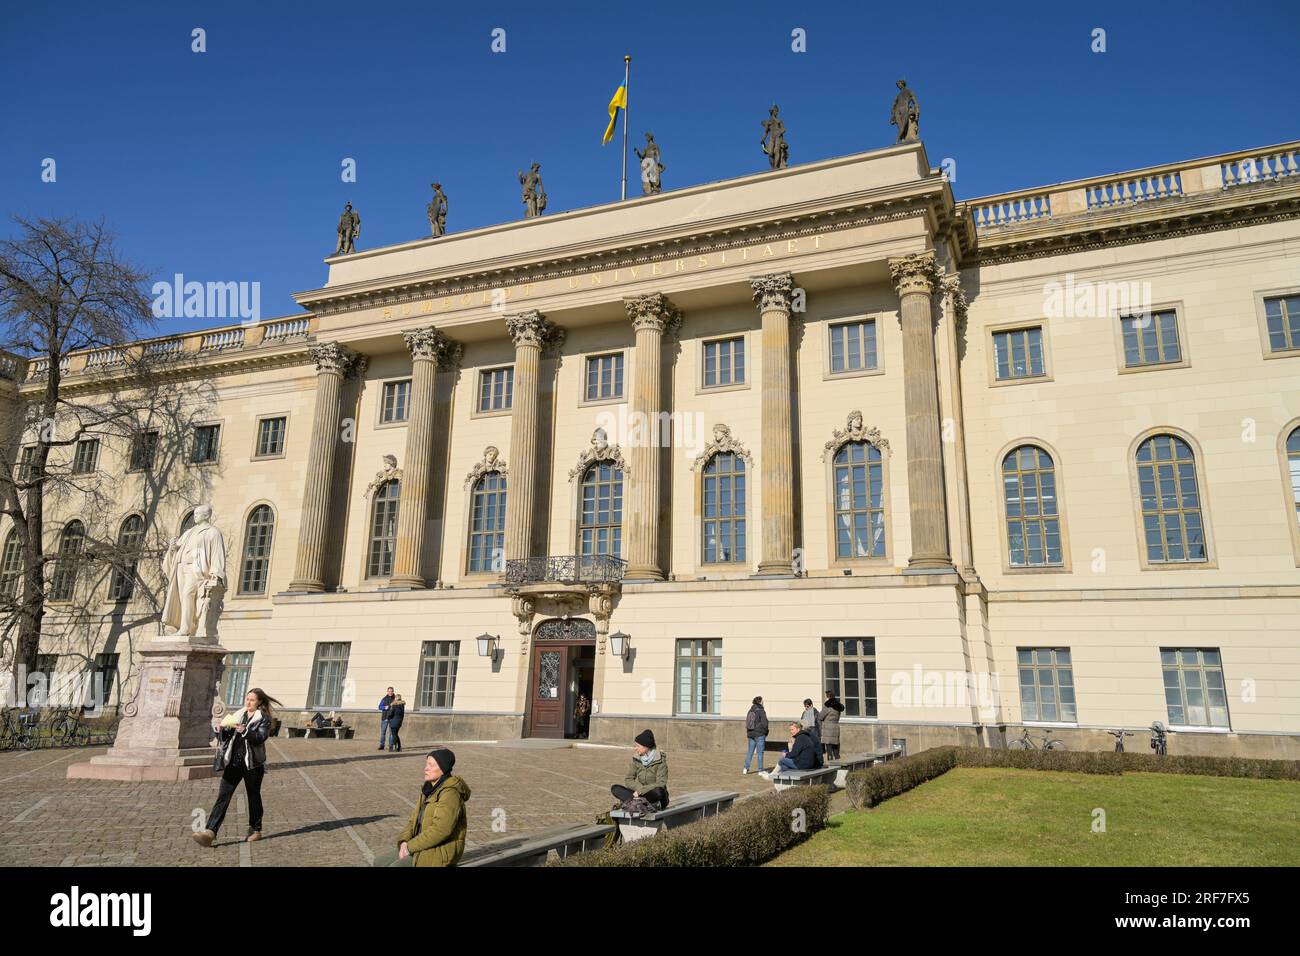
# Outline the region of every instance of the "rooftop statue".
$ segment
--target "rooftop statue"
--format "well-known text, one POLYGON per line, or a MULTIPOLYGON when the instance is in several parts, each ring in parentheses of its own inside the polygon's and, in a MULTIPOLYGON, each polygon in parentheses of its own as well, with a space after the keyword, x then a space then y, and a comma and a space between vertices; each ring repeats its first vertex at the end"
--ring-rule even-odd
POLYGON ((775 103, 771 108, 769 118, 761 123, 765 133, 760 143, 764 153, 768 156, 771 168, 776 169, 785 168, 788 164, 788 145, 785 140, 785 128, 783 122, 778 118, 779 108, 775 103))
POLYGON ((540 174, 540 163, 533 163, 528 174, 520 172, 518 176, 520 183, 523 187, 522 200, 525 206, 525 218, 531 218, 536 217, 542 214, 546 207, 547 198, 542 185, 540 174))
POLYGON ((634 147, 634 151, 640 162, 643 193, 649 195, 661 192, 661 174, 666 168, 661 162, 661 153, 652 133, 648 132, 644 135, 648 143, 644 152, 634 147))
POLYGON ((899 91, 892 105, 890 123, 898 128, 896 143, 909 143, 919 141, 919 108, 915 94, 907 88, 905 79, 900 79, 895 83, 899 91))
POLYGON ((433 198, 428 204, 426 209, 432 236, 440 237, 446 234, 446 220, 448 208, 448 202, 440 184, 435 182, 431 184, 434 194, 433 198))
POLYGON ((348 201, 340 218, 338 226, 338 242, 336 248, 335 255, 355 253, 355 239, 359 236, 360 226, 360 218, 358 213, 353 210, 352 204, 348 201))

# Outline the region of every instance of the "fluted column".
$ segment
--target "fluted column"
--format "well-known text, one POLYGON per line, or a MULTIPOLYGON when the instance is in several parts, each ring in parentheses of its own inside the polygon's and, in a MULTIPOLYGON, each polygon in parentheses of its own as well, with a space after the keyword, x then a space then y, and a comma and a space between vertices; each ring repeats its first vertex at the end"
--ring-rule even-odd
POLYGON ((762 360, 761 438, 762 532, 758 575, 789 575, 793 573, 794 523, 792 402, 790 371, 790 318, 794 279, 788 272, 750 278, 752 292, 761 314, 762 360))
POLYGON ((530 558, 537 466, 537 440, 541 350, 552 342, 559 330, 536 310, 526 312, 504 317, 516 349, 513 379, 510 458, 511 473, 507 495, 505 546, 507 560, 530 558))
POLYGON ((413 366, 405 454, 400 493, 393 572, 389 582, 391 587, 424 588, 426 583, 421 572, 421 559, 427 522, 427 506, 434 440, 433 422, 436 397, 436 374, 440 367, 447 367, 459 358, 461 347, 432 326, 403 332, 406 344, 411 353, 413 366))
POLYGON ((924 252, 891 259, 887 262, 899 297, 903 347, 908 481, 912 550, 908 566, 911 570, 953 569, 948 546, 937 380, 932 298, 939 278, 934 252, 924 252))
POLYGON ((294 577, 289 586, 290 591, 318 592, 325 590, 324 565, 327 536, 329 496, 333 474, 333 466, 339 434, 341 385, 345 378, 364 363, 364 359, 338 343, 327 342, 311 346, 310 351, 317 367, 317 392, 302 507, 294 577))
POLYGON ((632 422, 639 423, 642 440, 632 442, 627 509, 625 515, 628 567, 624 578, 631 580, 663 580, 665 575, 658 562, 660 495, 660 460, 662 439, 660 427, 662 384, 662 346, 664 335, 674 332, 680 323, 680 314, 665 295, 657 293, 623 300, 635 332, 633 387, 630 404, 632 422))

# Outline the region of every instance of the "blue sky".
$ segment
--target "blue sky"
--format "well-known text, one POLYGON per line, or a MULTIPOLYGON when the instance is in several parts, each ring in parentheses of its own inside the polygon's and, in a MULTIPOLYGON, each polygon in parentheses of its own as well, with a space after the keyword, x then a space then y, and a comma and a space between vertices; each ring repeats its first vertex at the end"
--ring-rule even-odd
MULTIPOLYGON (((853 3, 433 3, 231 2, 9 4, 0 40, 0 76, 7 99, 0 130, 0 231, 10 232, 12 213, 106 218, 130 260, 159 276, 214 281, 259 281, 264 317, 297 312, 289 293, 323 285, 340 208, 351 200, 362 215, 361 249, 427 236, 424 207, 436 178, 450 197, 450 232, 521 217, 517 171, 540 161, 551 213, 618 199, 619 141, 600 147, 609 98, 622 76, 624 52, 632 55, 631 141, 651 129, 662 146, 666 189, 761 171, 760 124, 773 100, 781 105, 792 165, 889 145, 894 132, 887 119, 897 77, 906 77, 920 99, 922 135, 932 164, 955 158, 959 199, 1298 138, 1300 5, 1060 3, 901 4, 853 3), (357 161, 357 183, 340 181, 343 158, 357 161), (207 53, 190 51, 194 27, 206 29, 207 53), (45 157, 57 161, 57 183, 40 181, 45 157), (807 32, 807 53, 790 51, 795 27, 807 32), (491 31, 506 30, 506 53, 491 52, 491 31), (1106 29, 1106 53, 1092 53, 1092 30, 1106 29)), ((175 331, 214 323, 165 320, 159 331, 175 331)))

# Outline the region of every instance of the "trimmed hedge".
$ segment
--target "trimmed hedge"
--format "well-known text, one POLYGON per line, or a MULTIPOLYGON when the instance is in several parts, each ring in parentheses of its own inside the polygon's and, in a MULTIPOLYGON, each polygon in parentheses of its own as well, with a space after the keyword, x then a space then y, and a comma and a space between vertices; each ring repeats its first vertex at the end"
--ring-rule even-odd
POLYGON ((864 770, 848 773, 846 788, 850 804, 856 809, 872 807, 889 798, 898 795, 945 773, 957 765, 959 748, 949 746, 927 749, 916 754, 890 760, 864 770))
POLYGON ((1126 772, 1150 772, 1261 779, 1300 780, 1300 761, 1286 760, 1183 755, 1161 757, 1151 753, 1127 752, 1112 755, 1119 758, 1126 772))
POLYGON ((1017 749, 995 750, 975 748, 961 748, 958 752, 956 765, 963 767, 989 767, 1077 772, 1091 774, 1119 775, 1123 769, 1122 755, 1113 752, 1042 750, 1021 750, 1017 749))
POLYGON ((661 832, 654 836, 550 862, 551 866, 613 867, 732 867, 755 866, 767 861, 825 827, 829 808, 829 793, 823 785, 792 788, 736 802, 731 809, 710 817, 661 832), (804 811, 803 827, 797 830, 792 823, 797 810, 804 811))

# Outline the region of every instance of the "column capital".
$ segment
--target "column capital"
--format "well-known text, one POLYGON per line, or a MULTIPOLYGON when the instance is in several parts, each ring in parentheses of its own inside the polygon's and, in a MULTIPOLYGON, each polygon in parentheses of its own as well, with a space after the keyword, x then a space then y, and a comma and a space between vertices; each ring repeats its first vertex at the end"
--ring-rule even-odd
POLYGON ((343 377, 364 372, 367 364, 367 359, 336 342, 324 342, 311 345, 309 351, 316 364, 318 374, 325 373, 334 373, 343 377))
POLYGON ((941 280, 934 251, 927 251, 888 259, 887 263, 890 271, 892 281, 899 296, 915 293, 932 295, 941 280))
POLYGON ((403 336, 406 345, 412 356, 413 361, 436 361, 440 369, 446 369, 453 366, 458 362, 463 350, 462 346, 434 327, 430 326, 403 331, 403 336))
POLYGON ((749 278, 753 299, 758 303, 760 312, 777 311, 790 312, 795 285, 793 275, 787 272, 770 274, 749 278))
POLYGON ((647 295, 625 298, 623 304, 635 331, 647 329, 663 334, 672 334, 679 327, 681 320, 681 313, 663 293, 652 293, 647 295))
POLYGON ((537 310, 530 310, 525 312, 505 316, 506 326, 516 348, 531 346, 541 349, 550 346, 561 331, 537 310))
POLYGON ((965 320, 968 310, 968 299, 961 284, 960 275, 956 273, 941 276, 941 290, 945 300, 951 304, 955 320, 959 326, 965 320))

